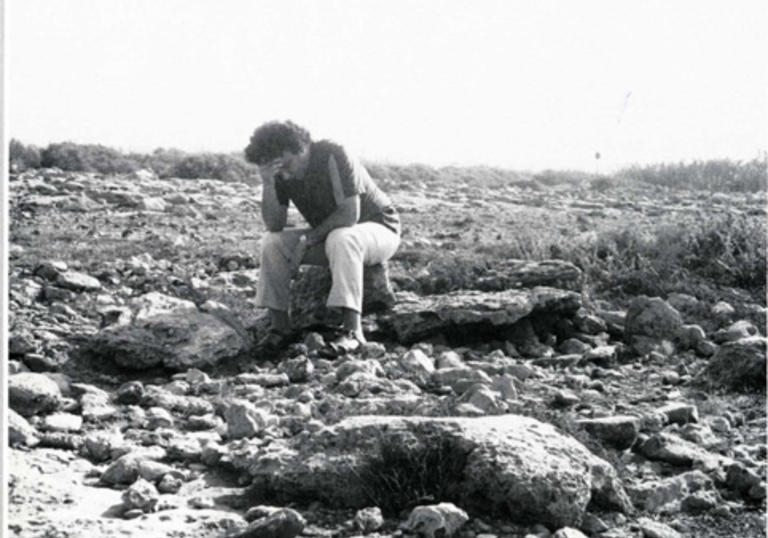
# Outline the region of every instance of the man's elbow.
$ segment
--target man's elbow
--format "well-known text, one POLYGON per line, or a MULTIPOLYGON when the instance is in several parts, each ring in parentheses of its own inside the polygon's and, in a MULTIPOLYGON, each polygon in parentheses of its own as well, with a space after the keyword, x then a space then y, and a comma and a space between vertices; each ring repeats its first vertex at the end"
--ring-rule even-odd
POLYGON ((358 223, 360 216, 360 210, 359 201, 356 200, 349 203, 345 204, 344 209, 344 217, 345 225, 352 226, 358 223))
POLYGON ((266 227, 269 232, 279 232, 283 230, 285 223, 282 219, 268 218, 264 218, 263 221, 266 227))

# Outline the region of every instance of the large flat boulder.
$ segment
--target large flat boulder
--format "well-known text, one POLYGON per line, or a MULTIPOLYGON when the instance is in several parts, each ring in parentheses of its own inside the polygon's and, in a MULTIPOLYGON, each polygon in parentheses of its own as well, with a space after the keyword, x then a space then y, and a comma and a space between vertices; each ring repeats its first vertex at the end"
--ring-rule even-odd
POLYGON ((386 489, 397 476, 420 482, 419 488, 431 482, 439 484, 440 492, 464 508, 498 512, 511 520, 523 522, 540 522, 556 528, 566 525, 578 525, 590 503, 623 511, 631 511, 631 504, 610 464, 594 455, 576 440, 561 434, 551 425, 524 416, 505 415, 492 417, 470 418, 455 417, 445 418, 378 416, 353 417, 314 433, 274 442, 266 450, 240 459, 234 458, 235 464, 251 473, 257 490, 268 492, 282 502, 309 498, 324 501, 334 506, 361 507, 386 495, 386 489))
MULTIPOLYGON (((326 306, 326 302, 332 284, 330 269, 326 267, 316 266, 305 266, 301 271, 292 287, 291 298, 291 312, 294 325, 298 327, 305 327, 317 323, 323 323, 333 316, 334 312, 329 312, 326 306)), ((388 275, 388 269, 386 264, 379 264, 364 267, 363 276, 363 314, 389 310, 394 304, 396 299, 388 275)))
POLYGON ((88 349, 93 354, 106 357, 122 367, 134 369, 144 369, 162 365, 167 368, 181 370, 211 366, 224 359, 236 356, 246 348, 247 342, 240 328, 236 327, 215 309, 205 312, 198 310, 194 303, 153 292, 137 299, 131 306, 132 314, 119 324, 106 327, 88 340, 88 349))
POLYGON ((413 342, 438 333, 448 334, 463 327, 468 330, 483 325, 498 328, 510 327, 531 314, 550 314, 554 316, 570 317, 581 307, 581 296, 573 291, 541 286, 528 289, 512 289, 496 292, 484 292, 472 290, 463 290, 441 295, 418 296, 410 294, 398 294, 398 300, 392 310, 379 316, 379 324, 384 331, 393 333, 400 342, 406 343, 413 342))

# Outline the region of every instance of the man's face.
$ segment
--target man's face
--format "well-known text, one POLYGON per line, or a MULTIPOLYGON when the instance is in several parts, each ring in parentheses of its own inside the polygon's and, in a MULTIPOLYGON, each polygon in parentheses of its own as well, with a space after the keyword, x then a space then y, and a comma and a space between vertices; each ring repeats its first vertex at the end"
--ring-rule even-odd
POLYGON ((276 177, 288 180, 293 180, 302 177, 305 170, 309 152, 309 147, 296 153, 287 150, 279 157, 268 163, 277 169, 276 177))

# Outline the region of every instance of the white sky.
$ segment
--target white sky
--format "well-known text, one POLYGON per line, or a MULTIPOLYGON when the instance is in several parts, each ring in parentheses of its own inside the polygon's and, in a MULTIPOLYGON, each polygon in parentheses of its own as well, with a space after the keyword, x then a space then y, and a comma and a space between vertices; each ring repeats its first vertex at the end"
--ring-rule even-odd
POLYGON ((239 151, 246 145, 255 126, 272 119, 291 119, 306 126, 316 138, 332 137, 367 159, 399 163, 482 164, 520 169, 567 168, 595 170, 595 151, 602 152, 601 171, 625 164, 726 157, 750 160, 768 147, 768 2, 761 0, 723 1, 545 0, 6 0, 8 133, 23 142, 41 145, 68 140, 84 143, 99 143, 125 150, 149 151, 157 147, 173 147, 189 151, 239 151))

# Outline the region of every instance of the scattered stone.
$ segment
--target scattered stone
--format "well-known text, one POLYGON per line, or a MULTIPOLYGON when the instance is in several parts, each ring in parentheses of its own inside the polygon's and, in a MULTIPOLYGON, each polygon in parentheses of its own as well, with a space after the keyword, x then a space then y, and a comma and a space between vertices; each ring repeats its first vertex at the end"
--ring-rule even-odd
POLYGON ((656 410, 656 412, 664 415, 669 423, 674 423, 684 425, 691 422, 695 423, 699 421, 699 416, 697 407, 694 405, 681 402, 672 402, 656 410))
POLYGON ((671 527, 663 523, 655 521, 645 517, 640 517, 637 522, 643 534, 643 538, 684 538, 682 535, 671 527))
POLYGON ((370 341, 363 344, 360 349, 360 353, 363 358, 370 359, 380 359, 386 355, 386 348, 383 343, 370 341))
POLYGON ((676 371, 672 370, 666 370, 661 373, 662 377, 662 383, 665 385, 678 385, 680 382, 680 375, 676 371))
POLYGON ((466 403, 471 405, 482 411, 483 414, 500 414, 506 412, 508 408, 501 394, 492 389, 488 385, 480 384, 474 384, 467 389, 458 401, 460 403, 466 403))
POLYGON ((686 513, 697 514, 710 511, 714 509, 722 502, 716 491, 699 490, 684 498, 681 503, 681 510, 686 513))
POLYGON ((188 499, 188 505, 196 509, 211 509, 215 507, 215 501, 210 497, 196 496, 188 499))
POLYGON ((700 301, 695 297, 688 294, 680 293, 670 293, 667 298, 667 302, 676 309, 681 312, 692 313, 698 309, 700 305, 700 301))
POLYGON ((384 524, 384 519, 380 507, 367 507, 357 511, 354 517, 355 526, 364 533, 371 533, 381 528, 384 524))
POLYGON ((727 302, 723 301, 718 301, 711 309, 711 313, 716 318, 722 321, 728 321, 735 315, 736 311, 734 307, 727 302))
POLYGON ((233 439, 250 438, 256 435, 266 427, 268 420, 267 414, 264 410, 257 408, 251 403, 245 400, 238 400, 232 402, 225 411, 225 420, 227 424, 228 438, 233 439))
POLYGON ((43 420, 42 427, 45 431, 66 432, 74 432, 82 430, 83 418, 80 416, 68 413, 55 413, 50 415, 45 416, 43 420))
POLYGON ((59 387, 55 382, 45 375, 40 373, 25 373, 12 374, 8 379, 8 395, 10 408, 16 411, 22 416, 27 417, 56 410, 61 405, 62 395, 59 387))
POLYGON ((252 522, 259 519, 267 517, 277 512, 282 508, 273 506, 266 505, 258 505, 252 507, 248 509, 244 517, 245 521, 252 522))
POLYGON ((589 512, 584 515, 580 529, 586 533, 593 534, 600 534, 610 529, 609 525, 601 518, 589 512))
POLYGON ((590 313, 584 308, 580 308, 575 313, 573 317, 573 323, 578 330, 587 334, 594 335, 607 331, 607 326, 605 320, 594 314, 590 313))
POLYGON ((290 380, 287 374, 283 373, 247 373, 236 376, 236 382, 244 384, 252 384, 267 388, 285 386, 290 384, 290 380))
POLYGON ((25 418, 12 409, 9 409, 7 414, 8 426, 8 439, 9 445, 13 446, 18 445, 30 447, 34 447, 39 443, 39 439, 37 431, 25 418))
POLYGON ((709 467, 717 464, 717 457, 697 445, 684 440, 672 434, 663 432, 655 434, 644 440, 635 444, 633 449, 651 460, 667 462, 673 465, 684 467, 691 467, 695 462, 709 467))
POLYGON ((466 512, 451 503, 444 502, 439 504, 418 506, 413 509, 404 525, 407 530, 411 532, 427 538, 452 537, 461 526, 469 520, 468 516, 466 512))
POLYGON ((754 324, 746 320, 740 320, 733 323, 725 329, 715 334, 714 340, 718 343, 722 343, 730 341, 735 341, 753 336, 760 335, 754 324))
POLYGON ((73 390, 81 394, 80 399, 81 415, 85 421, 94 422, 105 420, 113 417, 118 414, 117 408, 110 404, 110 395, 106 391, 89 384, 77 383, 72 385, 73 390))
POLYGON ((695 351, 699 355, 703 357, 711 357, 716 353, 719 348, 715 343, 709 340, 704 340, 696 345, 695 351))
POLYGON ((121 404, 130 405, 135 405, 140 404, 144 396, 144 385, 139 381, 130 381, 121 385, 117 390, 116 397, 116 401, 121 404))
MULTIPOLYGON (((701 471, 695 470, 659 480, 645 481, 641 483, 628 486, 627 491, 636 507, 647 512, 658 513, 676 513, 681 511, 684 502, 693 494, 711 494, 717 500, 716 491, 712 480, 701 471)), ((696 501, 688 500, 688 507, 696 501)))
POLYGON ((644 296, 640 296, 633 299, 627 312, 625 323, 625 342, 634 348, 637 353, 644 354, 649 351, 648 346, 649 342, 668 340, 674 340, 678 335, 683 324, 680 313, 662 299, 658 297, 651 298, 644 296))
POLYGON ((556 531, 552 536, 552 538, 588 538, 581 531, 571 527, 565 527, 556 531))
POLYGON ((153 484, 141 478, 139 478, 123 492, 122 499, 126 510, 139 509, 146 513, 154 511, 159 499, 159 493, 153 484))
POLYGON ((727 467, 726 484, 728 488, 738 493, 743 497, 758 500, 765 497, 765 488, 760 489, 762 481, 759 475, 739 462, 735 462, 727 467))
POLYGON ((602 441, 610 445, 619 450, 624 450, 632 447, 636 440, 639 432, 639 422, 637 417, 631 416, 614 416, 609 417, 590 419, 584 419, 577 421, 577 424, 602 441))
POLYGON ((583 354, 583 360, 597 365, 603 367, 611 366, 615 362, 617 355, 617 347, 612 345, 602 345, 592 349, 590 349, 583 354))
POLYGON ((65 272, 69 269, 67 264, 63 261, 57 260, 49 260, 41 262, 36 268, 34 273, 48 280, 52 281, 56 279, 59 274, 65 272))
POLYGON ((316 352, 321 350, 325 348, 326 344, 323 336, 318 333, 314 332, 309 332, 304 339, 304 344, 306 345, 308 352, 316 352))
POLYGON ((578 395, 572 391, 565 389, 560 389, 555 392, 554 400, 553 402, 555 406, 562 407, 570 407, 577 404, 581 401, 578 395))
POLYGON ((282 508, 267 516, 250 523, 246 529, 234 535, 233 538, 293 538, 301 534, 306 524, 305 518, 295 510, 288 508, 282 508))
POLYGON ((708 377, 717 383, 733 389, 764 389, 766 385, 766 337, 754 336, 723 344, 711 358, 706 371, 708 377))
POLYGON ((161 407, 152 407, 147 410, 146 417, 146 429, 153 430, 160 428, 169 428, 173 426, 174 422, 173 418, 169 411, 161 407))
POLYGON ((32 372, 53 372, 59 369, 59 363, 52 357, 37 353, 26 353, 23 358, 24 363, 32 372))
POLYGON ((499 392, 504 400, 510 402, 518 399, 518 393, 513 376, 508 374, 504 374, 493 380, 492 386, 493 390, 499 392))
POLYGON ((101 289, 101 284, 98 279, 95 278, 86 274, 69 270, 71 271, 65 271, 58 274, 55 281, 58 287, 75 291, 96 291, 101 289))
POLYGON ((591 349, 590 345, 576 338, 569 338, 560 344, 558 350, 562 353, 567 355, 574 354, 581 354, 585 353, 591 349))
POLYGON ((139 465, 141 458, 134 454, 129 453, 120 457, 105 469, 101 476, 101 482, 112 485, 125 484, 131 484, 136 481, 139 475, 139 465))
POLYGON ((205 414, 203 415, 193 415, 189 417, 187 422, 189 429, 197 431, 217 429, 223 425, 223 420, 219 417, 213 414, 205 414))
POLYGON ((169 465, 149 459, 137 459, 137 465, 138 475, 145 480, 155 483, 156 482, 165 476, 175 475, 176 476, 180 476, 182 474, 169 465))
POLYGON ((434 384, 449 386, 453 388, 455 392, 460 393, 464 392, 468 387, 477 383, 490 385, 492 382, 491 378, 485 372, 464 366, 459 368, 447 368, 436 370, 432 373, 431 378, 434 384))
POLYGON ((286 374, 291 383, 302 383, 308 381, 314 372, 314 365, 306 356, 300 355, 298 357, 284 361, 280 364, 280 370, 286 374))
POLYGON ((692 349, 697 350, 706 340, 706 334, 703 328, 698 325, 692 324, 685 324, 680 327, 677 336, 677 343, 681 349, 692 349))
POLYGON ((420 349, 411 349, 400 357, 398 360, 399 365, 406 371, 414 375, 419 379, 425 382, 435 370, 434 361, 429 357, 420 349))
POLYGON ((135 519, 144 515, 144 511, 141 509, 135 508, 137 509, 131 509, 124 512, 122 518, 128 520, 135 519))

